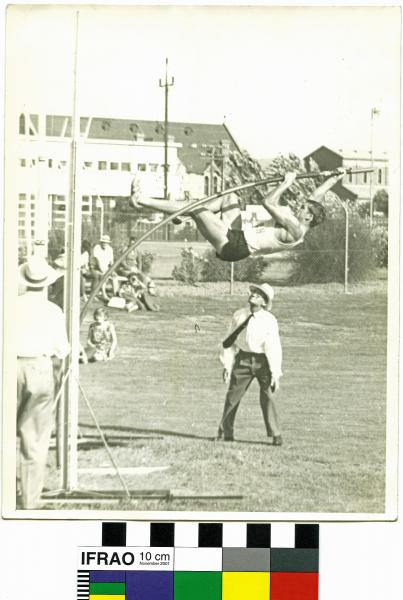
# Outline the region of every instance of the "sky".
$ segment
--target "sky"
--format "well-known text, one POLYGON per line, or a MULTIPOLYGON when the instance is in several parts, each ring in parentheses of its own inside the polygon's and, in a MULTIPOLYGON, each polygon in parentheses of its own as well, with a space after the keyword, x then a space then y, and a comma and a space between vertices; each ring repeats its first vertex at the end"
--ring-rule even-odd
POLYGON ((196 7, 18 6, 8 8, 6 38, 6 116, 24 110, 30 113, 72 114, 73 96, 73 75, 76 14, 79 10, 77 89, 79 115, 164 120, 164 92, 158 80, 165 77, 165 59, 169 58, 169 74, 176 79, 169 93, 169 119, 177 121, 226 123, 239 145, 257 158, 269 158, 279 153, 294 152, 301 156, 324 144, 335 150, 369 152, 371 109, 376 106, 381 112, 374 120, 373 141, 375 155, 394 152, 399 133, 400 83, 400 8, 386 7, 196 7))

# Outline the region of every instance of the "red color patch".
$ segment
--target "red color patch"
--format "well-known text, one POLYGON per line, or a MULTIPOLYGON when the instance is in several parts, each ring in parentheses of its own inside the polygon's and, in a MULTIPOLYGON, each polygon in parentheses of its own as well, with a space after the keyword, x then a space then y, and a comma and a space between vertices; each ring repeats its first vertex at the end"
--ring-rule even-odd
POLYGON ((286 573, 272 572, 270 575, 270 600, 318 600, 318 573, 286 573))

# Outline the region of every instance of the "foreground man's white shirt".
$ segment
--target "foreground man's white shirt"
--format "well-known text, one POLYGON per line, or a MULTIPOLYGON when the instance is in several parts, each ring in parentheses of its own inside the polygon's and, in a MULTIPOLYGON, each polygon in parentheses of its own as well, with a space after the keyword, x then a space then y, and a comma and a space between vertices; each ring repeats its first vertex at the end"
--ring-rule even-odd
MULTIPOLYGON (((264 309, 261 309, 254 313, 247 326, 238 336, 234 344, 229 348, 221 350, 220 359, 225 369, 231 373, 235 358, 239 350, 247 352, 265 354, 267 358, 270 370, 273 378, 278 379, 282 374, 282 350, 277 320, 273 314, 264 309)), ((228 330, 227 335, 231 333, 248 318, 251 313, 249 308, 241 308, 234 313, 228 330)))
POLYGON ((65 319, 62 311, 57 305, 44 298, 43 293, 29 291, 17 297, 16 306, 16 353, 18 357, 55 356, 62 359, 69 354, 69 345, 66 333, 65 319))

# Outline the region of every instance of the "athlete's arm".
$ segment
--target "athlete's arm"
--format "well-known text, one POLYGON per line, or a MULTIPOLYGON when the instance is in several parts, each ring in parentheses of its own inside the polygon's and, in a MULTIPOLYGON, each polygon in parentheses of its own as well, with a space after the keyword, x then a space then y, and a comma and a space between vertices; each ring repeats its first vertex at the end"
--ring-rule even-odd
POLYGON ((285 243, 299 240, 305 232, 305 230, 298 219, 288 212, 286 213, 282 207, 267 205, 266 208, 274 220, 280 227, 277 231, 277 235, 280 241, 285 243))
POLYGON ((345 169, 341 168, 337 168, 338 174, 334 175, 330 177, 317 188, 313 191, 309 198, 311 200, 318 202, 320 202, 328 191, 340 180, 344 177, 345 173, 345 169))
POLYGON ((296 178, 297 174, 296 172, 288 172, 284 177, 284 181, 276 188, 267 195, 264 199, 263 204, 266 209, 269 205, 273 206, 275 204, 277 205, 282 195, 285 191, 291 187, 296 178))

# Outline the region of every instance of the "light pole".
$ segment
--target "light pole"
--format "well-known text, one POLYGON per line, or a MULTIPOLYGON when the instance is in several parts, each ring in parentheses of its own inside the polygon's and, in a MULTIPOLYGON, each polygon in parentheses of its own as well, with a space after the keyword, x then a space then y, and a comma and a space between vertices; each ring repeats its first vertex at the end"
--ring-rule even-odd
POLYGON ((372 171, 370 175, 369 196, 370 194, 370 226, 372 229, 373 223, 373 199, 372 195, 373 175, 373 167, 374 163, 373 154, 373 135, 374 117, 381 112, 375 107, 371 109, 370 132, 370 141, 371 169, 372 171))
POLYGON ((168 197, 168 172, 169 168, 168 159, 168 95, 169 87, 174 86, 174 80, 173 76, 170 83, 168 83, 168 58, 166 58, 166 65, 165 82, 164 84, 160 78, 159 83, 159 87, 165 88, 165 114, 164 137, 164 198, 167 199, 168 197))

